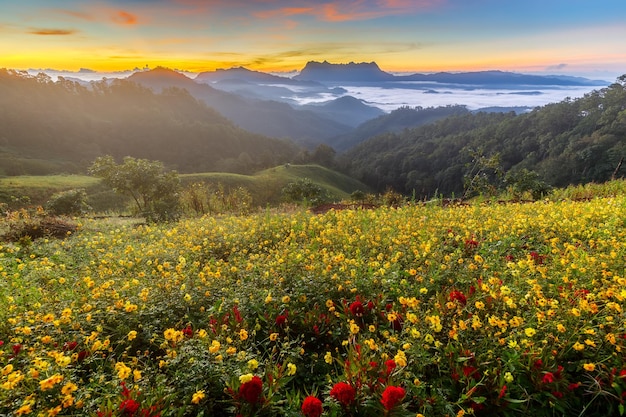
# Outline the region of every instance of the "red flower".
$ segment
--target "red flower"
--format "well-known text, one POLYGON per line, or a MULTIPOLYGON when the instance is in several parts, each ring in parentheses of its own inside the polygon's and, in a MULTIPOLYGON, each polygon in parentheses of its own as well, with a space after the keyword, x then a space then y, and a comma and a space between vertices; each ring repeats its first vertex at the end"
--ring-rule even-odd
POLYGON ((387 375, 389 375, 394 371, 396 367, 396 362, 392 359, 390 359, 385 362, 386 367, 386 371, 387 375))
POLYGON ((185 336, 190 337, 194 336, 193 335, 193 330, 191 326, 189 325, 184 329, 183 328, 182 332, 185 336))
POLYGON ((463 375, 467 378, 471 377, 475 379, 479 379, 480 377, 480 373, 478 372, 478 368, 477 368, 473 366, 464 366, 462 369, 463 375))
POLYGON ((467 301, 466 297, 462 292, 458 290, 453 290, 449 295, 449 300, 452 301, 459 301, 460 304, 465 305, 467 301))
POLYGON ((285 315, 278 315, 275 320, 276 325, 280 327, 284 326, 287 320, 287 316, 285 315))
POLYGON ((507 387, 508 386, 504 385, 503 386, 499 393, 498 399, 500 399, 504 397, 506 393, 507 389, 507 387))
POLYGON ((388 386, 384 391, 382 395, 381 402, 383 406, 386 410, 390 410, 396 406, 396 405, 402 401, 405 395, 405 390, 401 387, 392 386, 388 386))
POLYGON ((349 308, 352 314, 357 317, 361 317, 364 313, 365 310, 363 305, 360 301, 356 301, 351 304, 349 308))
POLYGON ((120 405, 120 411, 121 411, 123 415, 128 415, 132 416, 136 413, 140 406, 140 404, 136 401, 132 399, 125 399, 120 405))
POLYGON ((72 341, 70 342, 65 342, 63 346, 63 350, 66 351, 72 351, 77 347, 78 343, 76 341, 72 341))
POLYGON ((543 376, 542 381, 544 383, 551 383, 555 381, 554 374, 550 372, 548 372, 543 376))
POLYGON ((20 344, 14 344, 12 347, 13 352, 14 356, 17 356, 20 352, 22 348, 22 345, 20 344))
POLYGON ((571 383, 568 385, 568 389, 569 391, 573 391, 580 387, 581 384, 579 383, 571 383))
POLYGON ((345 382, 337 382, 333 387, 330 392, 330 396, 336 400, 344 406, 349 406, 354 400, 356 395, 356 391, 352 386, 345 382))
POLYGON ((320 417, 323 412, 322 403, 319 399, 314 396, 309 396, 304 399, 302 405, 301 410, 305 417, 320 417))
POLYGON ((258 401, 260 396, 262 392, 262 380, 258 376, 254 376, 251 380, 241 385, 239 389, 239 395, 245 399, 248 403, 254 404, 258 401))

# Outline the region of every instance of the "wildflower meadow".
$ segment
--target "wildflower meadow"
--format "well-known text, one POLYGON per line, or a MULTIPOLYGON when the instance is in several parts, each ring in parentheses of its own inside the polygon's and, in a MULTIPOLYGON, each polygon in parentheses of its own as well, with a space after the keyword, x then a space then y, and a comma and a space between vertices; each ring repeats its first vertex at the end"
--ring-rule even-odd
POLYGON ((24 240, 0 244, 0 416, 69 416, 460 416, 464 415, 601 416, 623 414, 626 385, 625 343, 626 253, 626 196, 574 201, 463 205, 409 204, 397 208, 357 209, 314 214, 303 210, 283 213, 269 211, 243 216, 215 216, 157 225, 118 223, 84 219, 75 232, 63 239, 24 240))

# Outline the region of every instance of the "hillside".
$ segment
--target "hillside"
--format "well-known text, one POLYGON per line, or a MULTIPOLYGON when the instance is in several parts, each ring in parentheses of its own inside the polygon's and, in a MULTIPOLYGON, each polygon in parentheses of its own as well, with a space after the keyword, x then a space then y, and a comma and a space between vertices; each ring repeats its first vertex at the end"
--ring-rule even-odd
POLYGON ((274 205, 281 202, 281 191, 288 183, 307 178, 327 191, 334 201, 338 201, 349 198, 350 194, 358 190, 365 192, 371 192, 371 188, 364 184, 348 176, 318 165, 282 165, 258 172, 253 175, 244 175, 221 173, 208 173, 183 175, 182 179, 185 183, 202 182, 217 183, 221 184, 227 189, 233 189, 239 187, 244 187, 250 191, 256 205, 261 206, 268 204, 274 205))
POLYGON ((384 133, 396 133, 408 128, 414 128, 426 124, 454 115, 469 113, 465 106, 445 106, 447 107, 425 108, 415 108, 403 107, 393 111, 388 114, 383 114, 362 123, 349 133, 332 139, 331 145, 338 151, 345 151, 372 137, 380 135, 384 133))
POLYGON ((184 172, 222 171, 251 172, 289 161, 301 150, 293 142, 271 138, 243 130, 181 88, 186 80, 177 78, 178 83, 156 92, 127 80, 119 80, 95 82, 88 87, 63 79, 53 83, 46 75, 34 76, 0 69, 0 175, 67 173, 83 173, 90 162, 98 156, 108 154, 118 157, 129 156, 163 161, 168 167, 184 172))
MULTIPOLYGON (((195 183, 203 183, 214 186, 220 185, 227 191, 242 187, 250 193, 254 206, 260 207, 273 206, 282 202, 281 189, 291 182, 301 179, 306 179, 326 190, 334 202, 346 199, 355 191, 372 192, 368 186, 348 176, 318 165, 288 165, 284 164, 248 175, 220 172, 185 174, 180 175, 183 188, 195 183)), ((0 205, 5 204, 10 208, 43 205, 55 193, 72 189, 84 188, 88 196, 88 202, 96 212, 119 212, 124 210, 126 199, 116 195, 95 177, 80 175, 43 175, 41 176, 19 176, 0 178, 0 205)))
MULTIPOLYGON (((610 179, 626 154, 626 75, 607 88, 597 90, 577 100, 567 100, 537 108, 530 112, 517 115, 513 113, 470 113, 453 116, 431 124, 397 133, 386 133, 370 139, 342 154, 343 169, 351 175, 380 191, 386 187, 391 187, 400 192, 422 196, 432 196, 436 193, 460 196, 463 192, 464 179, 477 173, 476 164, 483 157, 497 159, 501 170, 514 172, 524 169, 536 172, 543 181, 556 187, 589 182, 601 182, 610 179)), ((623 168, 616 173, 619 178, 625 174, 623 168)))
MULTIPOLYGON (((172 70, 160 68, 154 70, 135 73, 127 79, 157 91, 161 91, 173 85, 187 90, 191 95, 233 122, 238 126, 251 132, 277 138, 288 138, 304 144, 313 142, 318 143, 324 139, 345 133, 352 128, 348 125, 335 121, 313 111, 295 109, 286 103, 277 101, 246 98, 227 91, 222 91, 202 82, 195 82, 189 78, 172 70)), ((206 80, 206 76, 202 76, 199 81, 206 80)))

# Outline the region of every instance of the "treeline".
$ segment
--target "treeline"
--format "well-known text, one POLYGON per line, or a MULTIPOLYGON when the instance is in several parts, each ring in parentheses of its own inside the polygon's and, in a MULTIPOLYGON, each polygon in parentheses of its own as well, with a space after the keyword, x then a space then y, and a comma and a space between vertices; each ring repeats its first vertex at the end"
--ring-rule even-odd
POLYGON ((290 141, 275 139, 245 131, 180 88, 168 88, 158 93, 127 80, 104 80, 85 86, 73 81, 61 78, 56 82, 44 74, 32 76, 24 72, 0 69, 0 175, 39 174, 50 173, 51 161, 57 161, 56 168, 68 172, 83 172, 93 159, 104 154, 119 158, 129 155, 135 157, 161 161, 169 167, 184 172, 198 172, 221 171, 248 173, 293 160, 301 149, 290 141), (41 172, 31 165, 34 160, 41 161, 41 172))
POLYGON ((571 184, 606 181, 614 175, 621 178, 626 170, 626 166, 615 172, 626 152, 626 74, 609 87, 594 91, 578 99, 571 99, 537 108, 530 112, 518 115, 514 113, 465 113, 449 117, 434 123, 396 133, 385 133, 361 143, 342 155, 339 164, 344 171, 380 191, 389 188, 421 198, 431 197, 437 194, 461 196, 468 177, 480 173, 476 164, 488 160, 491 166, 483 172, 493 182, 498 180, 496 173, 532 172, 549 185, 561 187, 571 184), (493 166, 495 160, 498 166, 493 166))

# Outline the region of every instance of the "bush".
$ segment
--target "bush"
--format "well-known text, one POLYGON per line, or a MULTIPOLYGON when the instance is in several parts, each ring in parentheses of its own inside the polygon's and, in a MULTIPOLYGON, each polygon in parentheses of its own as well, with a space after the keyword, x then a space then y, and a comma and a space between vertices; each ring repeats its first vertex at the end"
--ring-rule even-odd
POLYGON ((320 186, 314 183, 309 178, 304 178, 288 184, 282 189, 282 196, 289 202, 305 202, 314 205, 321 204, 329 201, 328 193, 320 186))
POLYGON ((91 207, 87 203, 87 195, 85 189, 73 189, 71 190, 63 191, 55 194, 45 203, 45 208, 50 214, 57 215, 81 215, 91 210, 91 207))

